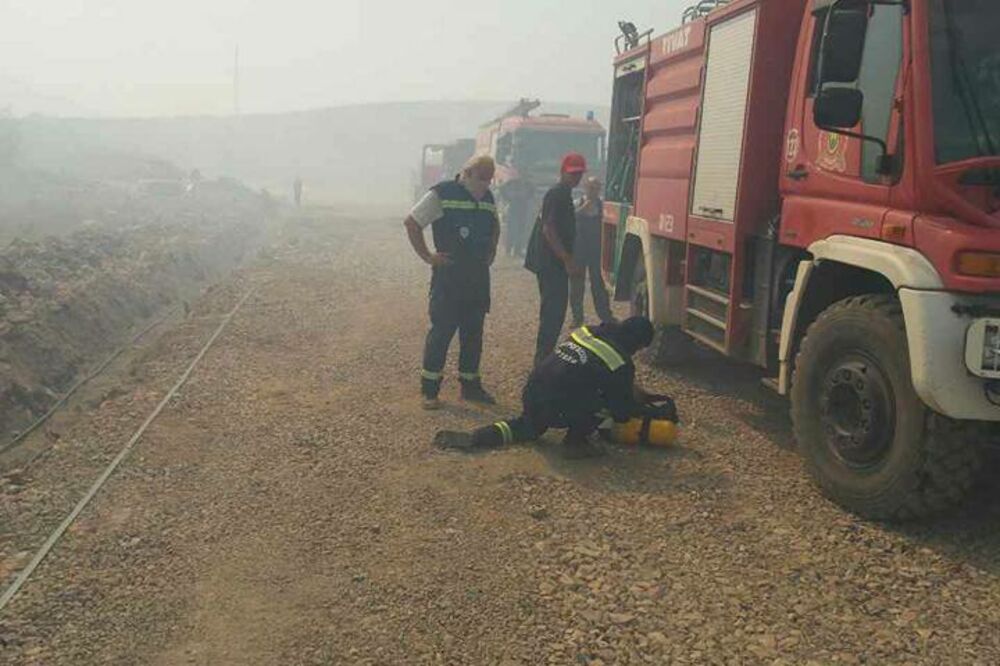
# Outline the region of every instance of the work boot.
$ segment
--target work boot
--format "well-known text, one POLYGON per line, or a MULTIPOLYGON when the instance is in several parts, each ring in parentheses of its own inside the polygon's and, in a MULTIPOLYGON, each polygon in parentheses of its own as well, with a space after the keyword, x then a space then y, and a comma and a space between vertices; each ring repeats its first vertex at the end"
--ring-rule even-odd
MULTIPOLYGON (((493 449, 502 447, 506 442, 500 423, 497 423, 477 429, 471 435, 473 446, 478 449, 493 449)), ((509 428, 505 422, 503 422, 505 427, 509 428)))
POLYGON ((605 451, 600 445, 593 442, 587 437, 572 436, 568 433, 563 441, 564 452, 563 455, 565 459, 576 460, 594 458, 605 455, 605 451))
POLYGON ((443 430, 436 433, 433 442, 437 448, 449 450, 470 451, 474 449, 474 439, 469 433, 453 431, 443 430))
POLYGON ((423 401, 422 405, 425 410, 431 411, 440 409, 442 404, 438 397, 441 384, 440 379, 429 379, 425 377, 421 379, 421 393, 423 401))
POLYGON ((486 405, 496 405, 496 399, 488 392, 483 388, 481 382, 477 381, 463 381, 461 384, 461 397, 463 400, 486 405))

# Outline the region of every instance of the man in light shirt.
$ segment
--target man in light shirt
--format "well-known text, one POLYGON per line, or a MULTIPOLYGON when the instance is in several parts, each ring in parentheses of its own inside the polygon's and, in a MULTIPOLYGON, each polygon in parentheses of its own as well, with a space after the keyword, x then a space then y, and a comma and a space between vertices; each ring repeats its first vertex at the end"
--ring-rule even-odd
POLYGON ((431 188, 411 211, 404 223, 410 243, 418 256, 432 268, 429 310, 431 326, 426 338, 421 377, 421 391, 426 409, 440 409, 439 393, 448 349, 457 330, 459 336, 459 375, 462 399, 483 404, 495 404, 495 399, 481 386, 480 365, 485 317, 490 307, 490 268, 495 257, 499 235, 499 226, 494 198, 488 188, 496 170, 492 157, 480 156, 470 159, 456 179, 440 183, 431 188), (431 226, 435 252, 429 250, 424 237, 424 228, 431 226))

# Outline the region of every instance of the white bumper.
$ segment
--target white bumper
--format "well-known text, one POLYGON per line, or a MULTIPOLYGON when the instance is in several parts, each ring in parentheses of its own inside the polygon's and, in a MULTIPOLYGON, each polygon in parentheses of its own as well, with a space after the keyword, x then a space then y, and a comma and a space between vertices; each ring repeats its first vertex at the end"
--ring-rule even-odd
POLYGON ((989 401, 985 390, 986 380, 972 374, 966 366, 966 345, 967 333, 974 320, 972 316, 953 312, 954 305, 988 305, 1000 310, 1000 298, 985 299, 962 296, 946 292, 901 288, 899 294, 905 318, 913 383, 919 397, 932 409, 951 418, 963 420, 1000 421, 1000 408, 989 401))

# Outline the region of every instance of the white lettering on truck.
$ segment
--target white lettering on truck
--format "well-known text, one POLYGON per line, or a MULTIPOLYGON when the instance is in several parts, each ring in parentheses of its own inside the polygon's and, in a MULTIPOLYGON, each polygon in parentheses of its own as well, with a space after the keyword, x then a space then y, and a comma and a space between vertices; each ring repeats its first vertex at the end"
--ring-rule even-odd
POLYGON ((686 26, 663 37, 662 40, 662 47, 664 55, 669 55, 674 53, 687 47, 689 43, 692 27, 686 26))

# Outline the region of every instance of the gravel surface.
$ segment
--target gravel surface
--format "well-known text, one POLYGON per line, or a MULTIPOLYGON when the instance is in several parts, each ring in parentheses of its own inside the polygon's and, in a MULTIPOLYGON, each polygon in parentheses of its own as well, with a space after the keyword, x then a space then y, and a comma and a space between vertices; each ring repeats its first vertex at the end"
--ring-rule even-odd
POLYGON ((429 444, 437 427, 468 428, 517 411, 519 390, 530 364, 538 303, 533 280, 514 261, 498 260, 484 365, 486 383, 502 400, 495 410, 461 404, 454 380, 445 385, 443 412, 424 413, 417 397, 419 359, 426 323, 426 270, 409 252, 399 220, 347 219, 319 211, 289 223, 278 244, 251 267, 205 296, 185 322, 169 330, 134 359, 107 398, 78 409, 43 456, 17 469, 0 469, 0 582, 8 582, 170 386, 224 314, 251 285, 257 289, 182 390, 0 619, 0 662, 15 664, 384 664, 867 663, 990 664, 1000 662, 999 491, 985 487, 965 513, 936 524, 901 529, 861 522, 822 499, 804 477, 792 444, 785 403, 759 388, 756 374, 705 354, 670 372, 642 367, 644 384, 675 396, 684 422, 680 443, 666 452, 611 447, 602 460, 566 461, 560 455, 557 434, 536 445, 475 456, 439 452, 429 444))

